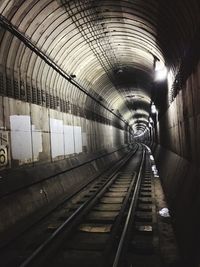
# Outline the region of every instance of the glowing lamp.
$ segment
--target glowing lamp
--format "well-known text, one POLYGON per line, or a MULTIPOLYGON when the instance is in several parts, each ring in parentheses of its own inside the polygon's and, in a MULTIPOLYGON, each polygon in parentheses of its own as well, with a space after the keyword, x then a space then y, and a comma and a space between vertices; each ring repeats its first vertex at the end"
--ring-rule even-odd
POLYGON ((166 67, 164 66, 162 69, 156 70, 155 75, 155 80, 157 81, 161 81, 166 79, 167 77, 168 71, 166 67))
POLYGON ((154 103, 152 103, 151 108, 151 113, 155 113, 154 114, 157 112, 156 107, 154 103))

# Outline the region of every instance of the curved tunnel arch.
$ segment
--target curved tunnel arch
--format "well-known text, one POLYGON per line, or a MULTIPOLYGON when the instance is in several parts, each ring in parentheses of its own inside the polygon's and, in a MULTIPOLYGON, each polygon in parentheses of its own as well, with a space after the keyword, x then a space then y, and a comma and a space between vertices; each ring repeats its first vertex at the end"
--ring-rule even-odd
POLYGON ((100 170, 102 166, 110 166, 125 156, 136 140, 149 145, 157 158, 158 170, 175 219, 174 221, 182 254, 189 260, 185 266, 194 266, 190 263, 199 259, 199 238, 197 234, 199 227, 199 220, 197 211, 199 207, 200 117, 200 60, 200 0, 23 0, 1 0, 0 5, 0 151, 3 144, 8 157, 7 165, 1 168, 0 183, 3 189, 0 193, 2 200, 0 209, 4 221, 0 220, 0 235, 5 228, 8 233, 12 226, 33 213, 35 218, 35 208, 43 210, 48 200, 53 201, 67 192, 71 195, 71 188, 78 183, 89 181, 91 172, 100 170), (78 162, 77 177, 68 175, 54 178, 54 174, 66 170, 66 166, 74 167, 78 162), (159 71, 165 70, 165 79, 161 81, 156 77, 159 71), (45 196, 39 192, 40 188, 46 189, 45 196), (34 170, 43 173, 38 177, 34 170), (87 177, 80 172, 86 170, 87 177), (6 137, 6 145, 2 137, 6 137), (38 197, 42 200, 39 204, 38 197))
MULTIPOLYGON (((193 0, 188 6, 187 1, 177 2, 173 4, 156 1, 119 1, 83 1, 47 1, 14 1, 4 1, 0 7, 1 14, 25 36, 54 62, 69 75, 76 75, 75 80, 89 92, 102 101, 112 110, 118 111, 121 115, 129 120, 134 119, 135 107, 141 108, 150 113, 150 108, 142 98, 149 97, 153 99, 148 102, 154 101, 151 89, 154 78, 155 59, 162 62, 176 73, 178 69, 180 57, 184 54, 195 33, 195 23, 198 19, 198 4, 193 0), (132 69, 132 75, 136 75, 134 69, 146 73, 151 77, 148 88, 144 88, 139 97, 133 101, 127 98, 127 91, 130 93, 129 84, 123 84, 116 77, 115 71, 131 74, 126 68, 132 69), (165 45, 168 37, 168 47, 165 45), (175 25, 172 31, 171 25, 175 25), (183 30, 182 24, 186 25, 183 30)), ((96 106, 97 110, 104 113, 99 107, 91 103, 84 94, 72 86, 41 59, 32 51, 21 44, 17 38, 6 32, 1 42, 2 66, 6 67, 8 76, 14 76, 20 75, 20 79, 27 85, 49 91, 55 96, 73 102, 80 97, 80 105, 84 108, 91 108, 96 106)), ((142 79, 138 81, 138 87, 144 87, 142 79)), ((133 87, 132 92, 138 92, 133 87)))

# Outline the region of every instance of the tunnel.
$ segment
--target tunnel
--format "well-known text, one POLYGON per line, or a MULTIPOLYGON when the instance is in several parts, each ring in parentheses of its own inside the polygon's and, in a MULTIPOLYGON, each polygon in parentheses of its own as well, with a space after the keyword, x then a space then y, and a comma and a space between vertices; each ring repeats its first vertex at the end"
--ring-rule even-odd
MULTIPOLYGON (((200 179, 199 175, 200 149, 200 2, 196 0, 73 0, 0 0, 0 237, 0 247, 5 253, 5 259, 17 254, 13 243, 59 206, 64 200, 70 202, 75 197, 81 202, 88 187, 94 180, 121 163, 129 154, 142 147, 151 158, 146 174, 153 177, 152 184, 160 184, 163 201, 161 205, 155 206, 155 214, 164 226, 171 227, 157 235, 159 240, 165 235, 169 244, 163 250, 167 263, 151 263, 152 259, 144 263, 148 253, 142 255, 142 263, 127 264, 120 266, 200 267, 200 179), (169 213, 167 218, 161 218, 160 208, 167 208, 169 213), (174 250, 178 251, 178 260, 173 261, 174 250)), ((2 267, 11 266, 27 266, 17 262, 8 263, 2 261, 2 267)), ((126 171, 120 177, 129 182, 126 171)), ((56 266, 78 266, 65 263, 56 266)), ((40 266, 51 266, 49 262, 40 266)), ((133 160, 129 168, 137 161, 133 160)), ((154 200, 158 201, 155 193, 154 200)))

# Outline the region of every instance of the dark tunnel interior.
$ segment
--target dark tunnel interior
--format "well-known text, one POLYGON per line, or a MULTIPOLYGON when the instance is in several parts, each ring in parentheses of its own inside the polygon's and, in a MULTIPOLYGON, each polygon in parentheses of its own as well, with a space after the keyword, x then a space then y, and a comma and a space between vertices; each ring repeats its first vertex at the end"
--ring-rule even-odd
POLYGON ((170 212, 173 228, 182 260, 182 266, 193 267, 200 267, 200 171, 199 167, 200 161, 200 0, 194 0, 68 0, 1 0, 0 5, 0 215, 0 234, 3 244, 28 227, 61 201, 64 196, 69 196, 80 190, 80 187, 89 182, 91 175, 96 175, 105 169, 110 167, 128 153, 130 146, 136 143, 146 144, 151 149, 158 170, 161 183, 170 212))

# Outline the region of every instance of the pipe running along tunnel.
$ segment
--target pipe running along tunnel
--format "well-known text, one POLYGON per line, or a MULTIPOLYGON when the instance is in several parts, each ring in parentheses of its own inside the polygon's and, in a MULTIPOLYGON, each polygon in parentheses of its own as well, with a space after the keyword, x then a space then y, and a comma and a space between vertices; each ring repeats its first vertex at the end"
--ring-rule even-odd
POLYGON ((199 171, 200 149, 200 67, 199 56, 200 34, 200 4, 198 0, 183 1, 129 0, 114 1, 104 0, 42 0, 2 0, 0 4, 0 185, 0 210, 2 217, 0 221, 0 231, 4 239, 15 232, 25 228, 29 221, 34 221, 51 206, 59 202, 64 195, 69 195, 79 190, 80 186, 89 181, 89 177, 112 165, 128 152, 130 144, 137 142, 145 143, 152 149, 173 222, 173 226, 180 252, 188 266, 197 266, 199 262, 199 222, 200 190, 199 171))

